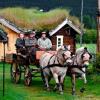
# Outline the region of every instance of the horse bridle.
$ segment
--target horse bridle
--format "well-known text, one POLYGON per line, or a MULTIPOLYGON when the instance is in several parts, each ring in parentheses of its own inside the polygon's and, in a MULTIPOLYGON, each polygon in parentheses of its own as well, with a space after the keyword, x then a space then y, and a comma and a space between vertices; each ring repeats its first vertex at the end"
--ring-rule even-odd
MULTIPOLYGON (((74 60, 72 65, 71 68, 77 68, 83 72, 84 73, 86 73, 86 71, 83 71, 82 68, 87 68, 88 66, 87 65, 83 65, 82 67, 82 65, 78 65, 77 58, 77 54, 76 57, 76 65, 74 65, 74 60)), ((81 55, 82 60, 83 58, 83 56, 86 52, 82 52, 84 53, 81 55)), ((90 60, 91 58, 91 56, 89 52, 88 53, 90 56, 90 60)))
POLYGON ((63 55, 64 61, 65 61, 69 59, 71 58, 69 56, 66 60, 65 55, 66 50, 69 51, 71 51, 66 48, 67 49, 63 50, 62 57, 63 55))

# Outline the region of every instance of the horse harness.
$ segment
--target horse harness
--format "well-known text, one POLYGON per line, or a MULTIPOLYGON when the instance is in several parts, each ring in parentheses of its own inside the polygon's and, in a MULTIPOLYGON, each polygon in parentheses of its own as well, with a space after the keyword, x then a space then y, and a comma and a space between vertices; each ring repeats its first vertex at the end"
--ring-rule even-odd
MULTIPOLYGON (((48 65, 42 68, 42 70, 46 68, 49 68, 57 66, 60 67, 66 67, 64 65, 60 64, 59 60, 56 55, 57 54, 55 54, 51 56, 48 62, 48 65), (55 56, 55 58, 53 64, 50 64, 51 59, 55 56), (55 64, 56 60, 57 57, 58 64, 55 64)), ((66 60, 69 59, 68 57, 66 60)))
MULTIPOLYGON (((72 68, 77 68, 84 73, 86 73, 86 71, 83 71, 82 68, 86 68, 86 66, 79 65, 77 61, 77 54, 76 57, 75 55, 76 59, 75 58, 73 59, 76 60, 76 65, 74 65, 74 61, 73 60, 73 64, 69 67, 68 66, 68 70, 72 73, 70 74, 73 74, 77 72, 72 72, 72 68)), ((80 56, 83 56, 84 52, 83 54, 80 56)))

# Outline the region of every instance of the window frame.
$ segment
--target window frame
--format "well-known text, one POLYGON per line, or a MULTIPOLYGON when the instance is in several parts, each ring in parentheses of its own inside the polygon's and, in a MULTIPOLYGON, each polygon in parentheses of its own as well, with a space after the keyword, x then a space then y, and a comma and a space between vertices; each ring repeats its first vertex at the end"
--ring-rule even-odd
POLYGON ((58 50, 63 45, 63 37, 64 37, 63 35, 57 35, 56 37, 57 37, 57 40, 56 41, 57 41, 57 44, 56 44, 56 50, 58 50), (59 42, 61 43, 59 44, 59 42), (59 40, 60 39, 60 41, 59 40), (59 46, 59 45, 61 45, 59 46))

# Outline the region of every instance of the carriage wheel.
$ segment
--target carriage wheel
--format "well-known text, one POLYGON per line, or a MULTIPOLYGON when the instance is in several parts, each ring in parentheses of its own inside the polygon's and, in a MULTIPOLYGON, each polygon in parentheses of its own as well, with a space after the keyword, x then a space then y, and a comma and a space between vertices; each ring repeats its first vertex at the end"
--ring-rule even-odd
POLYGON ((18 64, 14 62, 14 63, 11 64, 11 71, 10 69, 11 73, 11 81, 17 84, 18 83, 20 82, 21 76, 21 68, 18 64))
POLYGON ((30 68, 26 68, 24 74, 24 82, 26 86, 30 86, 30 85, 32 81, 32 76, 30 68))

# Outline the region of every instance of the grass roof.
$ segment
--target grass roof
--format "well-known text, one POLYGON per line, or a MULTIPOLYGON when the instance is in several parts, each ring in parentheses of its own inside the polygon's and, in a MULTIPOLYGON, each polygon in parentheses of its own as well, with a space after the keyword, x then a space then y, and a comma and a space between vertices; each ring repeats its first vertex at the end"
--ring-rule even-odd
POLYGON ((34 29, 41 30, 46 29, 50 30, 54 28, 59 24, 66 18, 70 19, 72 22, 78 26, 80 26, 80 23, 78 18, 74 16, 72 16, 68 13, 70 13, 69 10, 62 9, 60 8, 48 11, 49 12, 42 12, 39 10, 35 8, 25 9, 27 8, 14 7, 16 8, 10 8, 0 9, 0 16, 4 17, 5 18, 18 26, 22 28, 29 29, 34 29))

